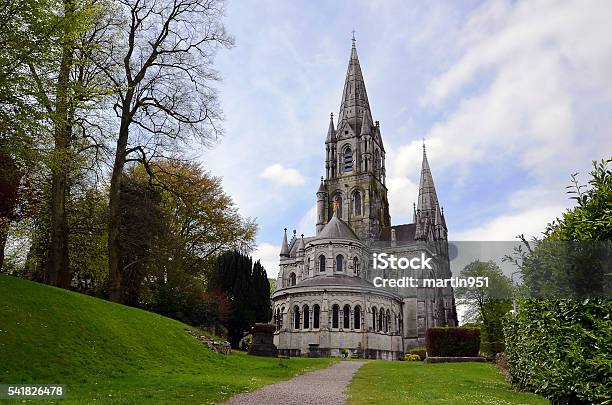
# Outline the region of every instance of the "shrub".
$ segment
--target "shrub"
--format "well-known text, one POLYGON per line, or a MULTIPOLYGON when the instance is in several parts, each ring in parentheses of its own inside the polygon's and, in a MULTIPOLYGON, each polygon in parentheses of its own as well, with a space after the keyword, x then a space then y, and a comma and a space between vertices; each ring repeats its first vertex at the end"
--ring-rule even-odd
POLYGON ((504 342, 481 342, 480 347, 480 351, 483 355, 488 356, 492 356, 496 354, 504 352, 505 347, 504 342))
POLYGON ((508 315, 504 327, 506 345, 505 356, 507 360, 510 380, 518 389, 532 391, 546 397, 553 403, 575 404, 582 403, 612 403, 612 397, 612 316, 612 300, 608 298, 593 299, 537 300, 533 299, 521 301, 517 315, 508 315))
POLYGON ((450 327, 435 327, 427 330, 426 337, 426 343, 427 353, 429 356, 458 357, 473 357, 478 355, 480 344, 480 330, 476 328, 450 327))
POLYGON ((410 354, 413 354, 418 355, 421 361, 425 360, 426 356, 427 357, 426 353, 426 349, 423 347, 417 347, 410 350, 409 351, 410 354))
POLYGON ((415 354, 405 354, 404 356, 404 360, 409 361, 421 361, 421 359, 419 355, 415 354))

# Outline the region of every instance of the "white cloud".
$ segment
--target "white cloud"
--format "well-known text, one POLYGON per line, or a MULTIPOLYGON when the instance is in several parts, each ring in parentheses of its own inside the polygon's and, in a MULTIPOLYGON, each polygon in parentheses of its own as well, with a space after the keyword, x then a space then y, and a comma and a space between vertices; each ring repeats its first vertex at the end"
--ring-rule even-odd
POLYGON ((306 237, 314 235, 316 230, 317 214, 317 208, 316 203, 303 215, 299 222, 297 230, 299 234, 303 233, 306 237))
POLYGON ((270 180, 277 185, 284 186, 299 186, 304 184, 305 182, 304 176, 296 170, 291 168, 286 168, 279 164, 274 164, 267 167, 261 172, 259 177, 265 179, 270 180))
POLYGON ((254 261, 260 260, 266 270, 268 278, 277 278, 278 273, 279 269, 279 253, 281 249, 281 245, 275 245, 268 243, 260 243, 252 255, 254 261))
POLYGON ((516 240, 516 236, 523 234, 529 239, 534 236, 539 237, 547 224, 549 223, 562 213, 566 207, 561 205, 552 205, 526 209, 517 212, 501 215, 489 221, 484 224, 458 233, 450 232, 449 236, 451 240, 458 241, 511 241, 516 240))

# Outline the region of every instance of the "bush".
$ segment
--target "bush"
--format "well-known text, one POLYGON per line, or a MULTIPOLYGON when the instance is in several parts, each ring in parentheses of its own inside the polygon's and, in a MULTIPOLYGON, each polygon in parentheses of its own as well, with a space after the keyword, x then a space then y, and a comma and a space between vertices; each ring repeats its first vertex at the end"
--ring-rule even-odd
POLYGON ((419 355, 415 354, 405 354, 404 356, 404 360, 409 361, 421 361, 421 359, 419 355))
POLYGON ((427 330, 426 337, 427 355, 437 357, 471 357, 478 356, 480 344, 480 329, 476 328, 450 327, 435 327, 427 330))
POLYGON ((483 355, 488 356, 492 356, 496 354, 504 352, 505 347, 504 342, 481 342, 480 347, 480 351, 483 355))
POLYGON ((426 353, 426 349, 423 347, 417 347, 410 350, 409 351, 410 354, 413 354, 418 355, 421 361, 425 360, 426 356, 427 357, 426 353))
POLYGON ((532 391, 546 397, 553 403, 573 404, 584 403, 612 403, 612 317, 612 300, 608 298, 595 299, 537 300, 533 299, 521 301, 517 314, 507 316, 504 326, 506 345, 505 356, 507 360, 510 380, 518 389, 532 391))

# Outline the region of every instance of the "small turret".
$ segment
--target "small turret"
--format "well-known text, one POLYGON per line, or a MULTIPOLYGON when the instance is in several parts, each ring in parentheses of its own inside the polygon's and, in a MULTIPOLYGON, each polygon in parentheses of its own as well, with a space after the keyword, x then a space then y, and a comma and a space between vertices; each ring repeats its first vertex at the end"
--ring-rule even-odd
POLYGON ((326 140, 326 144, 329 143, 336 142, 336 133, 333 120, 333 113, 330 113, 330 121, 326 140))
POLYGON ((280 257, 283 258, 289 257, 289 251, 287 237, 287 228, 284 228, 284 234, 281 248, 280 257))
POLYGON ((298 245, 297 252, 297 256, 303 256, 304 254, 305 249, 304 236, 302 233, 298 245))
POLYGON ((317 217, 316 230, 317 234, 324 228, 325 222, 326 214, 325 216, 326 209, 327 193, 323 177, 321 177, 321 181, 320 186, 316 194, 317 198, 317 217))

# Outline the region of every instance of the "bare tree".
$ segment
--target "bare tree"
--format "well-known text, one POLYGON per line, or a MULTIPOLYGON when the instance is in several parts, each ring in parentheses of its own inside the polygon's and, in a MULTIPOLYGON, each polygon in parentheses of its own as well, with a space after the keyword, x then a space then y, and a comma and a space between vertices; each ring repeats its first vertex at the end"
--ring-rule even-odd
POLYGON ((222 133, 217 125, 222 115, 215 90, 211 85, 219 79, 216 71, 212 68, 213 58, 220 47, 231 47, 233 39, 227 34, 221 21, 224 13, 224 4, 222 0, 120 0, 127 18, 125 30, 117 32, 121 37, 114 47, 108 50, 109 58, 113 58, 121 67, 121 74, 108 73, 113 80, 116 94, 115 112, 120 122, 116 141, 109 196, 109 227, 108 232, 110 299, 116 302, 124 302, 124 287, 122 281, 120 231, 120 194, 123 171, 129 161, 140 161, 146 168, 152 159, 176 157, 189 141, 198 140, 205 146, 210 146, 222 133))

